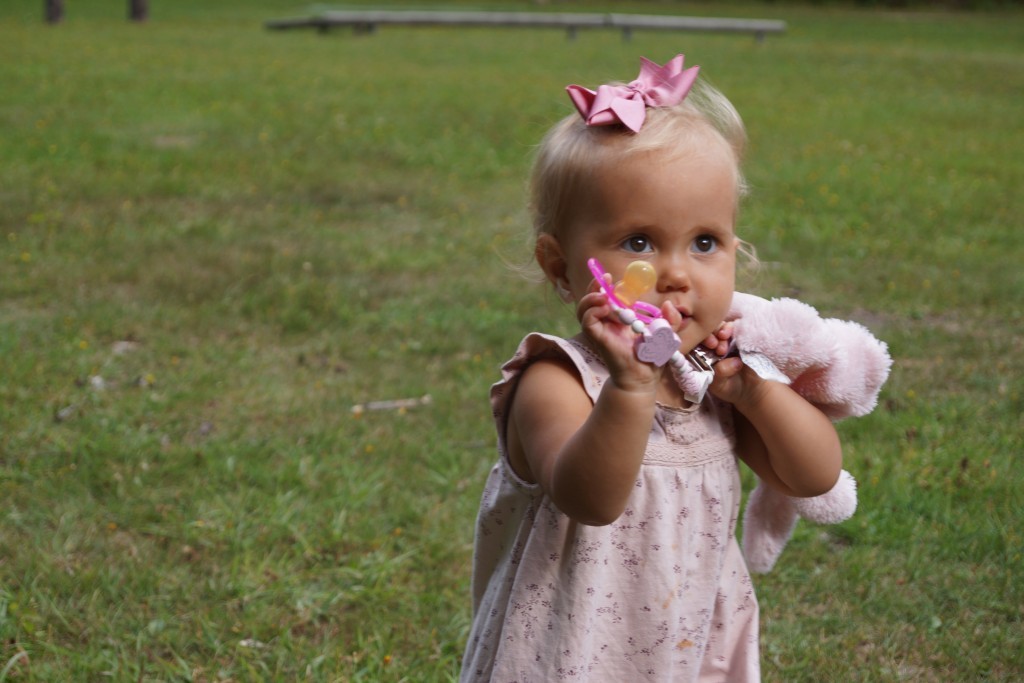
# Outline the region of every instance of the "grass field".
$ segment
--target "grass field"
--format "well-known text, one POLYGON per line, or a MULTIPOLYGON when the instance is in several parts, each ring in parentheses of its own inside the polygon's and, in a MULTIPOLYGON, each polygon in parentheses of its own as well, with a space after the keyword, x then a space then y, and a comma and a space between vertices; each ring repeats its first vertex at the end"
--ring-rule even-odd
POLYGON ((279 0, 154 1, 149 24, 130 25, 121 2, 69 1, 64 25, 43 26, 41 2, 6 0, 0 7, 0 681, 448 681, 455 676, 470 617, 468 590, 472 524, 483 480, 496 455, 485 391, 524 332, 571 333, 573 317, 554 297, 512 268, 529 257, 523 186, 533 146, 550 123, 571 110, 563 85, 632 77, 640 54, 662 61, 681 51, 737 103, 752 139, 747 172, 754 190, 740 218, 741 233, 759 249, 763 267, 742 286, 765 296, 796 295, 829 315, 858 319, 889 343, 897 365, 875 414, 840 426, 849 468, 860 481, 860 509, 853 519, 832 529, 802 525, 774 572, 756 580, 763 613, 763 667, 767 681, 1024 681, 1024 480, 1022 431, 1024 198, 1024 14, 867 13, 833 6, 576 2, 547 8, 786 18, 790 31, 759 44, 743 36, 591 32, 569 42, 559 31, 382 29, 374 36, 263 31, 264 19, 301 14, 308 8, 279 0), (432 402, 406 410, 351 412, 355 404, 428 395, 432 402))

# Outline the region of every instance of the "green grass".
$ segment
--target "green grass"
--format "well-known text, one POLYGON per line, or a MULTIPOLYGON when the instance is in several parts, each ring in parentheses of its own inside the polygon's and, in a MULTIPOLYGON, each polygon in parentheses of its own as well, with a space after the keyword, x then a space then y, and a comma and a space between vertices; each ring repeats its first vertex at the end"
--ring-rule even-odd
POLYGON ((520 336, 531 329, 569 333, 573 317, 549 294, 507 266, 528 258, 524 181, 534 143, 569 107, 563 86, 629 76, 641 53, 662 60, 681 50, 738 104, 752 139, 747 173, 755 189, 740 219, 765 266, 743 286, 764 295, 796 295, 831 315, 858 318, 889 343, 897 364, 874 415, 841 425, 848 467, 860 481, 860 511, 851 521, 830 529, 802 525, 773 574, 759 578, 765 678, 771 681, 1014 681, 1024 679, 1024 476, 1022 472, 1022 284, 1024 14, 866 13, 838 7, 574 3, 570 8, 786 18, 790 31, 759 44, 744 36, 638 34, 627 44, 612 32, 583 32, 571 43, 558 31, 383 29, 373 36, 265 32, 260 22, 306 10, 284 1, 154 2, 148 25, 128 25, 121 3, 69 2, 63 26, 42 26, 42 3, 13 0, 0 9, 0 681, 193 680, 444 681, 454 677, 468 626, 472 523, 483 479, 496 454, 485 392, 520 336), (433 402, 407 411, 350 412, 355 403, 429 394, 433 402))

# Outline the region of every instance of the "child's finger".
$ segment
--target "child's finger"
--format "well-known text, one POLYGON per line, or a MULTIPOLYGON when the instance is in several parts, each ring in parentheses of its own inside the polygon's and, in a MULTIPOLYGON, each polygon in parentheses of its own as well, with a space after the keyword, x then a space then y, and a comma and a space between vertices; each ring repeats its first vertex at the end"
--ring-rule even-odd
POLYGON ((599 290, 588 293, 579 300, 577 307, 577 318, 582 322, 585 316, 589 315, 595 315, 599 318, 604 318, 611 314, 611 308, 608 303, 607 296, 599 290))
POLYGON ((716 377, 723 379, 727 379, 740 373, 744 366, 742 360, 736 356, 731 358, 726 358, 716 363, 714 369, 716 377))
POLYGON ((724 356, 728 353, 729 347, 729 341, 720 339, 715 333, 707 337, 702 343, 708 350, 717 355, 724 356))
POLYGON ((668 322, 672 329, 678 331, 682 323, 682 316, 674 306, 667 302, 662 305, 661 312, 666 321, 668 322))

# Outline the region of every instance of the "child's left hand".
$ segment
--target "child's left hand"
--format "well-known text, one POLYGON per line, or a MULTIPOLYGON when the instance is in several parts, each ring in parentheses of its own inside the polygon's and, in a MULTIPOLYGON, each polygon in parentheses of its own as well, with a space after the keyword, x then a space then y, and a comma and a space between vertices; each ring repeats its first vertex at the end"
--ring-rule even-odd
POLYGON ((727 355, 731 342, 734 331, 734 327, 732 322, 724 322, 716 331, 708 336, 701 344, 710 351, 723 358, 727 355))
POLYGON ((710 392, 721 400, 734 404, 756 399, 756 393, 763 385, 765 381, 755 372, 744 364, 740 357, 725 357, 728 353, 734 331, 733 323, 727 321, 701 343, 710 351, 722 358, 714 365, 714 378, 709 388, 710 392))

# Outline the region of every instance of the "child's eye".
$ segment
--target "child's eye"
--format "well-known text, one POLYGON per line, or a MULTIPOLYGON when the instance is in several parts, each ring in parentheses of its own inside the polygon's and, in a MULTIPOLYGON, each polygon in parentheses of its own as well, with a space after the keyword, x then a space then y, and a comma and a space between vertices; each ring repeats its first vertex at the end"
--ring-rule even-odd
POLYGON ((636 235, 628 238, 623 242, 622 247, 627 251, 634 253, 646 253, 651 251, 652 249, 649 239, 642 235, 636 235))
POLYGON ((704 254, 713 253, 717 248, 718 244, 718 240, 714 237, 710 235, 701 235, 694 240, 693 247, 696 252, 704 254))

